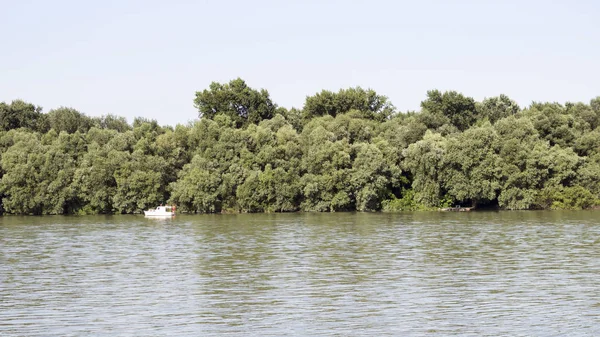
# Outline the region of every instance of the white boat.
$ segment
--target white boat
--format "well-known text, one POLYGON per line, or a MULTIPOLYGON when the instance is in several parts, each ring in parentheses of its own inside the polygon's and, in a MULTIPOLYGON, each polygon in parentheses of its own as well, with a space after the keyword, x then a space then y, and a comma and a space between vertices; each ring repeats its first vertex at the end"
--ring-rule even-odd
POLYGON ((174 216, 175 214, 175 206, 161 206, 163 205, 156 207, 156 209, 148 210, 144 211, 145 216, 160 217, 165 217, 174 216))

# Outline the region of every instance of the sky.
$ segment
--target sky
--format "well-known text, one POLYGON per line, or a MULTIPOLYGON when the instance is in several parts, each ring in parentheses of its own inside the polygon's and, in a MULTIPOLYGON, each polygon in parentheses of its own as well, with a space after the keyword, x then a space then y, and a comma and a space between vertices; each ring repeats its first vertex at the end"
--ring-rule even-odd
POLYGON ((280 106, 301 108, 307 97, 321 91, 353 87, 370 88, 388 97, 400 111, 418 110, 429 89, 455 90, 479 100, 505 93, 524 107, 533 101, 586 102, 600 94, 600 1, 512 1, 478 1, 310 0, 134 1, 0 0, 0 102, 21 99, 43 107, 44 112, 63 106, 74 108, 90 116, 112 114, 126 117, 130 123, 135 116, 154 119, 163 125, 184 124, 199 118, 193 103, 195 92, 204 90, 214 81, 223 83, 239 77, 255 89, 267 88, 273 101, 280 106))

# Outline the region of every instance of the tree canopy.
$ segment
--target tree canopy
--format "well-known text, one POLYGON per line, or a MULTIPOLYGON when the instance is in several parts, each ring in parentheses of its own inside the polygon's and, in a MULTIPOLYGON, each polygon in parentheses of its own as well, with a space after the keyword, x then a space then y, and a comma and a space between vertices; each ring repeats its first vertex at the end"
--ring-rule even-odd
POLYGON ((324 90, 312 96, 307 96, 303 110, 303 115, 306 121, 316 117, 328 115, 335 117, 339 114, 343 114, 353 110, 358 111, 367 118, 382 122, 391 117, 395 112, 395 107, 391 104, 386 96, 379 95, 372 89, 365 90, 359 87, 354 88, 342 89, 335 93, 330 91, 324 90))
POLYGON ((512 209, 580 209, 600 205, 600 96, 587 103, 533 102, 523 109, 505 95, 477 100, 454 91, 428 90, 419 112, 399 113, 387 98, 371 89, 349 88, 335 92, 324 90, 307 97, 302 108, 285 109, 273 103, 267 91, 254 89, 238 78, 224 84, 213 82, 208 89, 196 92, 194 103, 199 112, 199 119, 187 125, 161 126, 156 121, 138 116, 130 125, 125 118, 109 114, 101 117, 90 117, 70 107, 59 107, 46 113, 36 105, 20 100, 0 104, 0 185, 1 211, 10 214, 56 214, 137 213, 161 203, 175 203, 182 212, 193 212, 390 211, 429 209, 458 205, 512 209))
POLYGON ((277 107, 271 100, 267 91, 263 89, 259 90, 253 89, 246 84, 244 80, 237 78, 225 84, 215 82, 211 83, 209 89, 206 89, 201 92, 196 92, 196 96, 194 103, 199 112, 199 117, 213 119, 216 115, 221 114, 229 116, 234 123, 239 127, 252 123, 256 124, 265 119, 271 119, 274 115, 277 107))

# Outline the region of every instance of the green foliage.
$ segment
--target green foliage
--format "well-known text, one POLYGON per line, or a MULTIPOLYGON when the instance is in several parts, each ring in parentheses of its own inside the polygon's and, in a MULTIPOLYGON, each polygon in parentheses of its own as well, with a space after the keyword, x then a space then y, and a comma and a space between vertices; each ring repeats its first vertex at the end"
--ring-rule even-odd
POLYGON ((410 145, 422 139, 427 130, 427 126, 416 119, 416 118, 410 117, 406 119, 394 118, 380 126, 380 137, 386 140, 389 144, 397 149, 399 153, 410 145))
POLYGON ((498 201, 500 206, 506 209, 513 210, 524 210, 532 208, 533 205, 535 205, 537 196, 537 191, 531 189, 521 188, 509 186, 509 187, 503 189, 498 197, 498 201))
POLYGON ((2 168, 5 173, 0 181, 0 191, 4 196, 2 200, 4 210, 9 213, 26 214, 63 214, 73 212, 77 207, 78 201, 72 185, 78 154, 70 152, 72 148, 66 145, 70 142, 71 138, 63 134, 47 144, 43 144, 38 134, 31 134, 26 131, 13 130, 13 134, 7 136, 12 138, 13 144, 3 153, 1 162, 2 168))
POLYGON ((594 129, 594 130, 583 134, 582 136, 577 138, 574 143, 573 148, 580 156, 589 156, 597 154, 600 154, 600 129, 594 129))
POLYGON ((93 126, 93 120, 76 110, 71 108, 61 107, 61 108, 50 110, 47 115, 48 126, 57 132, 64 131, 68 133, 74 133, 78 131, 85 133, 93 126))
POLYGON ((112 197, 112 204, 116 212, 123 213, 136 213, 153 207, 161 203, 165 202, 168 198, 166 189, 168 185, 169 180, 164 177, 167 173, 167 163, 165 159, 157 156, 147 155, 140 151, 135 151, 131 154, 129 161, 123 163, 114 174, 116 185, 116 189, 115 193, 112 197))
POLYGON ((97 127, 103 129, 114 130, 118 132, 124 132, 132 129, 130 125, 129 125, 124 117, 112 115, 113 114, 109 114, 98 118, 93 119, 93 124, 97 127))
POLYGON ((45 115, 42 114, 42 108, 20 100, 13 100, 10 105, 0 101, 0 130, 6 131, 21 128, 26 128, 33 131, 46 131, 46 127, 45 115))
POLYGON ((303 115, 306 120, 327 115, 335 117, 340 114, 346 113, 352 110, 356 110, 362 114, 364 118, 372 119, 381 122, 391 117, 395 112, 395 108, 389 101, 387 97, 378 94, 372 89, 365 90, 359 87, 354 88, 342 89, 336 93, 330 91, 324 90, 312 96, 307 97, 305 103, 303 111, 303 115))
POLYGON ((44 214, 137 213, 162 203, 175 203, 182 212, 272 212, 399 211, 430 210, 457 205, 497 205, 503 209, 583 209, 598 206, 600 196, 600 96, 588 103, 534 103, 524 110, 503 94, 478 102, 457 92, 429 91, 420 112, 397 113, 386 97, 360 87, 344 89, 337 92, 323 91, 307 98, 303 109, 276 107, 266 90, 253 90, 240 78, 226 84, 212 83, 209 89, 196 93, 195 103, 202 118, 188 125, 161 126, 154 120, 137 116, 129 126, 125 118, 111 115, 91 118, 71 108, 60 107, 45 114, 35 105, 18 100, 0 105, 0 210, 8 214, 44 214))
POLYGON ((212 82, 208 90, 204 90, 201 92, 196 92, 196 96, 194 103, 199 112, 199 117, 204 118, 212 119, 219 114, 224 114, 230 117, 235 123, 237 127, 245 126, 250 123, 256 124, 263 120, 272 118, 275 114, 277 106, 272 102, 267 91, 263 89, 259 91, 248 87, 244 80, 238 78, 231 81, 227 84, 212 82))
POLYGON ((524 111, 524 115, 531 119, 541 138, 549 141, 551 145, 559 145, 563 147, 568 147, 573 146, 574 142, 581 134, 581 126, 573 114, 569 114, 565 107, 557 103, 533 103, 530 108, 524 111))
POLYGON ((495 200, 501 187, 501 158, 496 149, 497 138, 496 131, 488 125, 483 127, 475 127, 449 139, 444 160, 443 175, 441 179, 448 194, 454 199, 463 204, 469 201, 475 206, 479 203, 495 200))
POLYGON ((427 131, 422 140, 410 145, 403 152, 405 159, 403 163, 404 167, 412 174, 413 179, 412 186, 415 193, 415 198, 418 202, 430 207, 434 207, 438 206, 445 193, 442 187, 443 186, 442 173, 444 169, 444 161, 447 145, 447 139, 438 134, 427 131))
POLYGON ((381 209, 381 202, 390 193, 390 181, 388 172, 389 170, 388 164, 384 159, 384 153, 374 144, 362 143, 354 146, 355 157, 350 174, 350 183, 353 189, 353 193, 355 197, 355 209, 359 211, 372 211, 381 209))
MULTIPOLYGON (((592 106, 581 103, 567 103, 566 106, 567 112, 570 116, 571 114, 575 120, 576 126, 580 131, 585 131, 585 132, 596 129, 600 123, 600 114, 594 110, 592 106)), ((592 103, 594 102, 592 99, 592 103)))
POLYGON ((577 171, 576 179, 574 183, 575 185, 584 186, 590 191, 598 198, 600 198, 600 153, 593 156, 585 159, 585 160, 582 164, 577 171))
POLYGON ((314 120, 305 127, 301 135, 300 141, 303 147, 301 169, 304 174, 300 180, 302 188, 302 198, 301 209, 307 211, 340 211, 352 209, 351 188, 349 180, 349 176, 352 164, 351 153, 351 146, 347 138, 338 139, 333 131, 329 131, 335 124, 335 120, 331 115, 314 120))
POLYGON ((88 151, 82 159, 78 168, 75 173, 73 186, 79 197, 83 201, 86 206, 86 213, 111 213, 115 211, 113 204, 113 197, 117 191, 117 184, 116 175, 122 164, 130 161, 130 155, 128 152, 111 149, 107 146, 102 146, 92 143, 89 147, 88 151))
POLYGON ((558 145, 550 146, 549 142, 540 138, 538 131, 534 128, 534 121, 526 117, 517 118, 510 117, 500 121, 494 126, 499 136, 497 146, 500 159, 499 165, 501 172, 501 186, 497 201, 501 207, 509 209, 525 209, 536 208, 536 199, 540 190, 547 186, 569 186, 577 180, 577 172, 584 163, 583 159, 576 154, 571 148, 564 148, 558 145))
POLYGON ((209 213, 220 212, 222 207, 222 196, 219 188, 222 182, 222 178, 216 172, 202 168, 204 165, 200 157, 194 157, 191 163, 185 166, 181 172, 178 180, 171 185, 172 190, 171 201, 177 204, 184 211, 209 213))
POLYGON ((565 209, 576 210, 587 209, 597 204, 598 199, 586 188, 577 185, 572 187, 556 186, 548 187, 540 191, 537 201, 538 207, 545 209, 565 209))
MULTIPOLYGON (((390 199, 386 199, 383 201, 382 210, 386 212, 415 211, 435 210, 435 207, 429 207, 425 205, 418 202, 415 198, 415 192, 411 189, 402 190, 402 198, 397 198, 392 195, 390 199)), ((439 207, 447 207, 446 203, 442 203, 439 207)))
POLYGON ((298 198, 300 194, 299 185, 297 179, 293 174, 280 167, 273 169, 268 163, 264 171, 252 171, 242 184, 238 186, 236 195, 239 207, 242 212, 281 212, 294 211, 298 209, 298 198))
POLYGON ((477 112, 480 118, 486 118, 493 124, 499 120, 507 117, 516 115, 520 110, 520 108, 517 103, 510 99, 508 96, 502 94, 497 97, 486 98, 479 104, 477 104, 477 112))
POLYGON ((453 125, 461 131, 465 130, 475 123, 477 116, 477 112, 474 99, 469 97, 466 97, 459 93, 454 91, 450 91, 442 93, 437 90, 432 90, 427 92, 427 99, 421 103, 421 107, 433 116, 438 116, 438 118, 446 117, 452 125, 453 125))

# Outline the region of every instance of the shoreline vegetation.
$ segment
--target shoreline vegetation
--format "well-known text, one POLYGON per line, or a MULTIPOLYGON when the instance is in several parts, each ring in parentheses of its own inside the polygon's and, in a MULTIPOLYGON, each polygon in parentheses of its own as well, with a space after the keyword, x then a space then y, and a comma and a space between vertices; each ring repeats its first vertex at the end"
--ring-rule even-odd
POLYGON ((0 209, 3 214, 133 214, 163 204, 176 204, 179 211, 190 213, 386 211, 453 210, 459 205, 466 209, 591 209, 600 206, 600 95, 587 103, 534 102, 524 109, 504 94, 479 101, 454 91, 428 91, 419 111, 399 112, 387 98, 370 89, 350 88, 335 92, 324 90, 306 98, 302 109, 280 107, 272 101, 267 91, 253 89, 239 78, 226 83, 212 83, 207 89, 195 93, 194 103, 199 119, 186 125, 161 126, 154 120, 138 117, 129 125, 124 117, 110 115, 90 117, 72 108, 60 107, 44 113, 39 106, 20 100, 0 103, 0 209))

